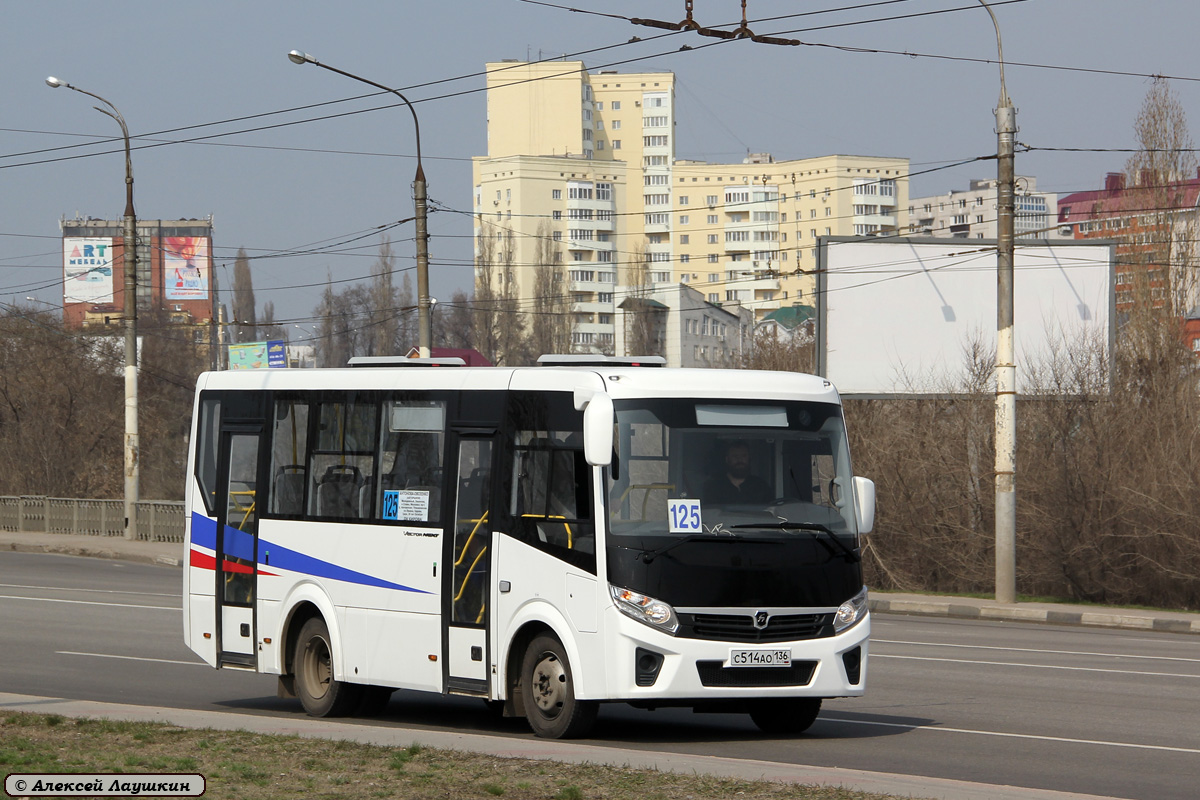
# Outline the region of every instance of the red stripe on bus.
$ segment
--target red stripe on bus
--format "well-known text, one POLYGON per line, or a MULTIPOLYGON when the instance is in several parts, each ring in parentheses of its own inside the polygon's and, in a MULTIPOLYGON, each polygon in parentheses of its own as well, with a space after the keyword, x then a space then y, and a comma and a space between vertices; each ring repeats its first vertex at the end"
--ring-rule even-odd
POLYGON ((190 555, 189 565, 195 567, 205 569, 215 570, 216 566, 215 556, 204 554, 192 548, 190 555))

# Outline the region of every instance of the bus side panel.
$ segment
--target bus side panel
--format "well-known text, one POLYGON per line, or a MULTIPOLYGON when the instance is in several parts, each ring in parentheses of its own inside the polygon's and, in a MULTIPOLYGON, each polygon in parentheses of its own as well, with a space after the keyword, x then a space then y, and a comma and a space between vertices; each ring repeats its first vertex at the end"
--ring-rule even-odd
POLYGON ((189 594, 188 599, 188 616, 190 628, 195 634, 193 639, 188 646, 209 665, 215 668, 217 664, 217 639, 215 629, 216 616, 215 597, 210 594, 189 594), (211 634, 205 639, 204 633, 211 634))
MULTIPOLYGON (((586 699, 603 699, 605 695, 604 665, 606 661, 602 637, 596 631, 597 608, 602 607, 600 585, 596 577, 509 536, 501 534, 494 537, 496 552, 496 587, 502 580, 509 583, 510 591, 503 593, 494 588, 493 646, 491 653, 493 668, 498 676, 493 691, 506 693, 510 681, 520 677, 507 675, 507 655, 513 635, 528 622, 541 622, 552 628, 565 647, 574 678, 577 698, 586 699)), ((521 663, 522 655, 518 654, 517 663, 521 663)))
MULTIPOLYGON (((267 601, 259 598, 256 611, 256 622, 259 639, 258 644, 258 671, 267 674, 282 674, 284 659, 285 641, 280 633, 281 629, 281 619, 282 603, 277 601, 267 601)), ((259 586, 264 582, 260 575, 259 586)))
POLYGON ((442 692, 441 639, 441 618, 435 615, 353 608, 347 608, 344 648, 347 679, 353 682, 415 690, 442 692))
MULTIPOLYGON (((281 604, 272 619, 260 618, 260 631, 275 630, 275 642, 283 642, 285 619, 278 614, 290 615, 301 596, 321 595, 321 609, 335 646, 335 669, 340 680, 410 688, 441 689, 440 663, 428 661, 428 655, 441 653, 440 585, 441 532, 424 528, 264 519, 260 523, 260 611, 277 601, 281 604), (299 583, 308 586, 302 594, 296 594, 299 583)), ((275 652, 273 662, 281 668, 287 653, 275 652)))
POLYGON ((186 529, 183 572, 184 576, 185 644, 211 666, 217 667, 216 596, 216 521, 196 511, 205 509, 202 493, 189 473, 190 500, 188 507, 192 510, 185 520, 186 529))

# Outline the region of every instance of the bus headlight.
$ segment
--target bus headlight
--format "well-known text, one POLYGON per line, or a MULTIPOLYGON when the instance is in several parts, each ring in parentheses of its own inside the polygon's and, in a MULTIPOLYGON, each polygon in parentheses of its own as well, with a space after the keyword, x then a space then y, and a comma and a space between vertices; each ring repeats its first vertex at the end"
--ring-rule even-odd
POLYGON ((668 604, 657 599, 609 584, 610 594, 617 608, 623 613, 638 621, 669 633, 673 635, 678 628, 678 620, 672 607, 668 604))
POLYGON ((834 618, 834 627, 835 633, 840 633, 856 624, 866 615, 868 604, 868 591, 865 585, 861 591, 841 605, 836 612, 834 618))

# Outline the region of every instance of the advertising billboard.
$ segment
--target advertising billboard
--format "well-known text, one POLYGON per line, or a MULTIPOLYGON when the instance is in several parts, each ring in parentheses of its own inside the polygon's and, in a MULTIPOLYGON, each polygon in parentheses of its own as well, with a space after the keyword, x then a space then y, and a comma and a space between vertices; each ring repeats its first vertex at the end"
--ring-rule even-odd
POLYGON ((228 348, 228 366, 230 370, 244 369, 287 368, 286 349, 286 343, 281 340, 236 344, 231 344, 228 348))
MULTIPOLYGON (((971 344, 977 344, 988 359, 994 357, 997 334, 997 252, 995 240, 955 239, 916 239, 831 237, 821 240, 818 284, 817 372, 832 381, 842 394, 879 396, 952 393, 962 386, 971 344)), ((1018 242, 1014 258, 1014 322, 1018 391, 1029 392, 1029 365, 1045 361, 1065 344, 1097 340, 1111 346, 1114 340, 1113 245, 1101 242, 1018 242)))
POLYGON ((167 300, 209 300, 209 246, 207 237, 162 237, 161 244, 163 251, 164 295, 167 300))
POLYGON ((113 266, 112 261, 113 239, 109 237, 75 238, 63 238, 64 254, 64 304, 75 303, 103 304, 113 302, 113 266))

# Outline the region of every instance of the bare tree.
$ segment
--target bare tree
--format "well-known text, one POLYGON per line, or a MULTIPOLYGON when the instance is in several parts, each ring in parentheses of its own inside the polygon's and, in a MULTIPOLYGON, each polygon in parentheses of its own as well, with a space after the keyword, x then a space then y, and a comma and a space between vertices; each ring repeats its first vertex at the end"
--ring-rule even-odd
POLYGON ((474 314, 473 330, 477 349, 495 365, 523 364, 526 353, 524 334, 525 323, 518 305, 519 293, 515 269, 515 245, 512 230, 498 230, 494 235, 482 228, 477 237, 474 314))
POLYGON ((758 326, 755 330, 748 349, 742 355, 742 366, 747 369, 791 371, 811 373, 815 368, 815 338, 809 330, 802 325, 798 325, 790 329, 780 324, 765 324, 758 326))
POLYGON ((644 243, 634 250, 626 264, 624 282, 627 296, 621 303, 623 310, 625 350, 627 355, 663 355, 665 341, 665 309, 652 298, 652 285, 649 272, 649 258, 646 248, 644 243))
POLYGON ((244 250, 240 248, 235 259, 234 270, 232 311, 233 315, 235 341, 240 342, 257 341, 256 322, 256 307, 250 262, 244 250))
POLYGON ((1118 281, 1132 288, 1118 293, 1118 310, 1124 314, 1116 356, 1120 378, 1141 386, 1158 378, 1178 385, 1179 370, 1192 363, 1192 357, 1183 345, 1179 332, 1179 320, 1197 303, 1196 250, 1200 226, 1197 222, 1197 160, 1183 107, 1165 79, 1157 79, 1148 92, 1133 128, 1140 148, 1126 163, 1126 187, 1120 195, 1121 217, 1118 281))
POLYGON ((572 331, 571 305, 568 298, 568 287, 561 261, 561 252, 553 238, 550 223, 544 220, 538 226, 535 253, 533 295, 535 306, 530 315, 528 350, 533 357, 547 353, 566 353, 570 351, 572 331))
POLYGON ((366 313, 366 355, 395 355, 399 321, 400 310, 393 279, 394 267, 394 257, 389 239, 385 236, 380 243, 378 258, 371 268, 371 280, 366 313))
POLYGON ((287 329, 276 321, 273 301, 267 301, 264 305, 260 321, 258 323, 258 337, 265 341, 281 340, 285 341, 289 338, 287 329))
POLYGON ((472 301, 462 289, 456 289, 446 307, 439 310, 437 320, 438 337, 447 347, 465 349, 476 348, 476 343, 473 337, 473 308, 472 301))

